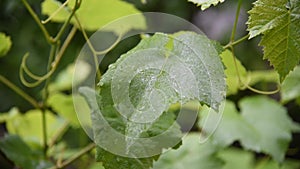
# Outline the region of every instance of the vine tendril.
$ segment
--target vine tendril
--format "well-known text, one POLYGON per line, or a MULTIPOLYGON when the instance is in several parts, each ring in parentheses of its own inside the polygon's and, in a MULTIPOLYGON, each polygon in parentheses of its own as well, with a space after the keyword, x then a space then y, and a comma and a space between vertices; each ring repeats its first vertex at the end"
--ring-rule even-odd
MULTIPOLYGON (((280 84, 277 85, 277 89, 272 91, 264 91, 257 89, 254 88, 248 85, 248 83, 244 83, 241 78, 239 71, 239 69, 237 65, 237 60, 234 53, 234 45, 235 45, 243 41, 249 37, 249 35, 247 35, 236 41, 234 41, 235 37, 236 30, 239 16, 240 11, 242 2, 242 0, 239 0, 238 2, 238 6, 237 8, 235 20, 231 35, 230 41, 226 46, 225 44, 224 49, 229 48, 231 49, 231 51, 234 62, 235 69, 238 77, 239 84, 241 85, 239 89, 246 88, 254 92, 259 94, 263 94, 268 95, 278 93, 276 92, 280 91, 280 84)), ((249 82, 251 80, 250 78, 249 82)))

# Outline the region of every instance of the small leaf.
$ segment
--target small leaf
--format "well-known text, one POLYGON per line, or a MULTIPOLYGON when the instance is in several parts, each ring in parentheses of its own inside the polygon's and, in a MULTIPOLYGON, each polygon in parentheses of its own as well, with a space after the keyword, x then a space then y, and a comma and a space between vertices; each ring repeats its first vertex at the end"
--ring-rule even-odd
POLYGON ((198 168, 205 169, 222 169, 224 163, 221 159, 217 157, 216 152, 219 150, 215 144, 214 144, 209 140, 206 142, 202 144, 199 143, 199 134, 197 133, 191 133, 184 137, 182 146, 176 150, 169 150, 161 155, 161 156, 158 161, 154 163, 153 169, 181 169, 185 168, 192 169, 200 169, 198 168))
POLYGON ((283 82, 282 84, 281 93, 281 101, 285 103, 294 99, 296 99, 300 97, 300 66, 299 66, 295 68, 294 71, 289 74, 283 82))
MULTIPOLYGON (((41 133, 43 132, 42 121, 42 114, 40 110, 31 110, 27 112, 24 114, 20 114, 18 110, 16 109, 12 109, 9 113, 11 117, 10 118, 6 120, 6 125, 7 129, 10 134, 17 134, 28 144, 33 146, 38 145, 40 146, 43 145, 43 138, 41 133)), ((50 112, 46 111, 47 127, 47 137, 49 142, 51 138, 63 125, 64 121, 64 120, 58 118, 52 114, 50 112)))
POLYGON ((51 167, 53 164, 49 162, 42 159, 43 155, 42 156, 42 151, 34 151, 30 149, 30 148, 19 136, 15 135, 5 135, 0 141, 0 148, 2 152, 6 155, 8 159, 12 160, 18 167, 25 169, 42 169, 51 167))
POLYGON ((290 0, 287 9, 287 0, 279 0, 275 1, 269 0, 259 0, 254 3, 254 7, 249 12, 250 16, 248 22, 248 30, 251 38, 263 33, 263 37, 260 43, 260 45, 264 46, 264 59, 268 59, 280 76, 280 81, 282 82, 292 69, 299 63, 300 57, 300 35, 298 29, 300 26, 300 1, 296 0, 290 0))
POLYGON ((221 3, 225 1, 226 0, 189 0, 187 1, 192 2, 198 6, 201 6, 201 10, 204 10, 208 8, 212 5, 216 6, 218 3, 221 3))
POLYGON ((10 49, 12 44, 10 37, 5 35, 4 33, 0 32, 0 57, 1 57, 5 56, 10 49))
MULTIPOLYGON (((141 13, 133 5, 124 1, 118 0, 107 0, 103 1, 95 0, 85 0, 81 2, 80 7, 76 13, 76 14, 80 21, 84 29, 91 31, 95 31, 109 23, 122 17, 134 14, 141 13)), ((129 20, 122 24, 122 26, 118 25, 115 27, 110 27, 104 28, 110 30, 108 31, 113 31, 117 34, 122 34, 132 29, 144 29, 146 26, 145 19, 141 15, 135 18, 134 22, 129 20)), ((60 1, 54 0, 45 0, 42 4, 42 13, 49 16, 53 14, 61 5, 60 1)), ((69 10, 74 7, 75 0, 71 0, 68 5, 68 7, 63 8, 61 11, 54 15, 51 20, 55 22, 62 22, 66 21, 70 14, 69 10)), ((76 20, 72 18, 71 23, 77 26, 76 20)))

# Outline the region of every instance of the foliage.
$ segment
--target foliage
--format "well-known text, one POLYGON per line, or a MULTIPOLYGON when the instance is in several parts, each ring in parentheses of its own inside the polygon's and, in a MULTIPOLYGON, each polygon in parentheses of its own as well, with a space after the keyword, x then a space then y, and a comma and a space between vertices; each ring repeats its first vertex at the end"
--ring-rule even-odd
MULTIPOLYGON (((22 60, 19 71, 20 80, 26 87, 40 89, 36 96, 29 95, 26 88, 13 83, 0 73, 0 82, 14 91, 31 105, 31 110, 18 109, 18 103, 8 111, 0 114, 0 121, 7 132, 0 140, 0 151, 13 163, 14 167, 28 169, 85 168, 89 169, 100 168, 112 169, 169 168, 232 169, 239 168, 252 169, 256 168, 295 169, 300 168, 300 161, 288 153, 291 143, 294 139, 292 133, 300 131, 300 125, 295 121, 294 113, 286 103, 295 107, 299 112, 300 94, 299 85, 300 27, 300 4, 298 0, 256 0, 249 11, 248 34, 240 39, 235 40, 237 26, 242 0, 238 1, 237 12, 230 40, 227 45, 222 45, 217 41, 210 40, 206 36, 183 30, 172 34, 159 32, 149 35, 144 34, 137 45, 125 53, 121 52, 113 45, 108 49, 121 55, 107 69, 100 79, 94 79, 98 85, 96 89, 85 87, 79 89, 80 95, 72 93, 72 87, 85 82, 84 78, 72 83, 75 64, 67 56, 76 55, 83 44, 72 46, 80 38, 88 42, 88 36, 95 31, 104 26, 104 32, 110 32, 121 37, 128 31, 147 28, 148 23, 142 15, 138 15, 137 20, 124 23, 119 27, 105 27, 106 24, 122 17, 142 12, 136 8, 138 3, 133 4, 126 1, 116 0, 68 0, 63 3, 57 0, 44 0, 40 7, 42 15, 47 15, 47 19, 40 21, 41 15, 35 12, 37 7, 23 0, 23 4, 39 28, 49 48, 48 66, 44 75, 40 74, 45 70, 38 66, 41 72, 36 74, 31 71, 30 54, 26 53, 22 60), (260 44, 263 48, 264 59, 268 59, 275 69, 263 70, 249 70, 241 60, 237 59, 235 49, 236 45, 262 35, 260 44), (197 111, 197 120, 192 132, 184 133, 184 123, 192 123, 178 120, 182 109, 197 111), (223 107, 223 116, 217 128, 205 127, 210 115, 221 115, 223 107), (79 121, 75 111, 85 111, 88 103, 91 117, 81 117, 79 121), (114 150, 123 150, 131 156, 116 154, 101 145, 113 145, 114 150), (139 141, 163 134, 162 140, 143 142, 139 141), (203 143, 199 144, 199 136, 215 132, 203 143), (112 129, 125 137, 116 139, 112 136, 112 129), (280 100, 278 95, 265 96, 277 92, 280 88, 280 100), (82 105, 73 105, 76 100, 82 100, 82 105), (222 103, 224 96, 227 84, 226 101, 222 103), (145 123, 137 123, 142 119, 150 120, 145 123), (272 92, 275 83, 279 89, 272 92), (85 132, 93 139, 94 143, 90 141, 85 132), (144 157, 135 157, 141 153, 144 157), (67 58, 64 65, 62 59, 67 58), (150 153, 156 149, 156 154, 150 153), (69 55, 68 50, 74 52, 69 55), (198 113, 199 101, 201 105, 198 113), (267 90, 262 91, 256 88, 267 90)), ((12 34, 0 33, 0 58, 16 50, 12 44, 10 36, 16 37, 12 34)), ((224 2, 224 0, 187 0, 194 3, 203 10, 224 2)), ((81 74, 89 77, 92 70, 89 63, 81 62, 77 65, 81 74)), ((155 2, 141 1, 145 6, 155 2)), ((89 46, 93 52, 100 52, 89 46)), ((188 112, 183 111, 186 116, 188 112)))
POLYGON ((299 19, 300 7, 300 2, 296 0, 281 0, 277 1, 265 0, 259 0, 254 3, 253 9, 249 11, 250 15, 248 23, 249 27, 248 27, 250 38, 252 38, 263 33, 263 37, 261 41, 260 45, 264 46, 264 59, 268 59, 277 71, 279 73, 281 82, 282 82, 289 73, 300 61, 300 49, 299 45, 300 41, 300 34, 298 29, 296 29, 300 26, 299 19))

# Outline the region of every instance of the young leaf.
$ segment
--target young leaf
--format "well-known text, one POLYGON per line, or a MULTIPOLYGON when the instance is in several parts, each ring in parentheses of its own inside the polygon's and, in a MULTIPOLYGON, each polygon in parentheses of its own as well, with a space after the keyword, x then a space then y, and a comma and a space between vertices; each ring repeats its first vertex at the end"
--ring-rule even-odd
POLYGON ((5 56, 11 47, 12 43, 10 37, 5 35, 4 33, 0 32, 0 45, 1 43, 0 48, 0 57, 5 56))
POLYGON ((285 103, 292 100, 300 97, 300 66, 297 66, 294 71, 290 73, 284 81, 283 80, 281 91, 281 101, 285 103))
POLYGON ((201 10, 204 10, 208 8, 212 5, 216 6, 218 3, 221 3, 225 1, 226 0, 189 0, 187 1, 192 2, 198 6, 201 6, 201 10))
POLYGON ((29 146, 17 135, 5 135, 0 141, 0 147, 1 151, 5 154, 7 158, 13 161, 17 166, 22 168, 25 169, 37 169, 48 168, 52 166, 53 166, 53 164, 49 162, 42 159, 42 151, 36 151, 31 150, 29 146))
MULTIPOLYGON (((124 1, 118 0, 107 0, 103 1, 95 0, 82 0, 80 7, 76 13, 76 15, 80 21, 84 29, 91 31, 97 30, 107 24, 124 16, 140 13, 133 5, 124 1)), ((74 8, 75 0, 71 0, 66 8, 64 8, 54 15, 54 13, 61 5, 60 1, 54 0, 45 0, 42 4, 42 13, 49 16, 53 15, 54 16, 50 19, 55 22, 62 22, 66 21, 70 14, 70 9, 74 8)), ((117 34, 121 34, 130 30, 131 29, 144 29, 146 25, 144 18, 140 15, 139 17, 136 17, 134 22, 128 22, 123 24, 121 29, 120 27, 116 28, 108 28, 117 33, 117 34)), ((77 26, 76 20, 72 18, 71 23, 77 26)))
POLYGON ((220 169, 222 168, 224 163, 221 159, 217 157, 216 152, 219 150, 216 145, 211 142, 211 139, 206 142, 202 144, 199 143, 199 134, 197 133, 191 133, 184 137, 182 146, 176 150, 170 150, 161 155, 161 156, 158 161, 154 163, 154 165, 153 169, 181 169, 185 168, 192 169, 200 169, 198 168, 205 169, 220 169))
POLYGON ((300 12, 300 1, 296 0, 279 0, 275 1, 269 0, 259 0, 254 3, 253 9, 249 11, 250 16, 248 22, 248 30, 251 38, 263 33, 263 37, 260 43, 260 45, 264 46, 264 59, 268 59, 280 75, 280 81, 282 82, 292 69, 299 63, 300 57, 300 35, 298 31, 297 31, 300 26, 300 20, 299 16, 300 12))

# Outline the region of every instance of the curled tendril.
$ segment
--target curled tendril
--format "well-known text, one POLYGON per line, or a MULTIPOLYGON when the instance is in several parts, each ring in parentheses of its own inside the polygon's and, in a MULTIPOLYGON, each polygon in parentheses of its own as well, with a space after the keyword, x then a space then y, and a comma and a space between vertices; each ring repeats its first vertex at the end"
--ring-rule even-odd
POLYGON ((45 24, 49 22, 54 16, 58 14, 58 12, 59 12, 68 4, 70 0, 67 0, 55 11, 46 19, 41 21, 42 24, 45 24))
MULTIPOLYGON (((75 22, 76 20, 77 25, 81 31, 83 36, 87 43, 93 54, 95 64, 96 63, 98 63, 98 59, 97 55, 100 55, 105 54, 114 48, 121 40, 123 36, 122 34, 119 34, 118 37, 114 43, 109 47, 108 48, 101 51, 97 51, 93 46, 89 39, 89 38, 84 28, 76 14, 74 14, 75 22)), ((100 71, 97 71, 97 78, 100 79, 101 75, 100 71)), ((95 65, 96 70, 98 70, 98 69, 97 65, 95 65)))
POLYGON ((251 81, 251 76, 247 76, 247 81, 246 83, 244 82, 240 79, 239 80, 240 85, 241 83, 240 89, 248 89, 256 93, 260 94, 269 95, 274 94, 280 91, 281 87, 280 84, 277 84, 277 89, 276 89, 272 91, 264 91, 257 89, 254 88, 249 85, 249 84, 251 81))
POLYGON ((40 84, 52 75, 55 71, 59 62, 61 59, 65 51, 71 40, 74 36, 77 30, 78 29, 74 26, 69 34, 61 48, 61 49, 56 56, 54 61, 52 62, 51 67, 51 68, 45 75, 41 76, 36 75, 32 73, 29 69, 26 64, 27 59, 29 55, 29 53, 26 53, 23 57, 19 72, 20 79, 23 84, 28 87, 34 87, 40 84), (29 82, 25 79, 24 74, 25 73, 31 78, 35 80, 34 82, 29 82))
POLYGON ((38 85, 48 78, 52 75, 55 69, 52 69, 44 75, 43 76, 39 76, 32 73, 28 68, 26 64, 26 61, 29 55, 29 53, 26 53, 23 57, 21 65, 19 72, 20 79, 23 84, 28 87, 34 87, 38 85), (25 79, 24 74, 24 72, 31 78, 37 81, 34 82, 29 82, 25 79))

